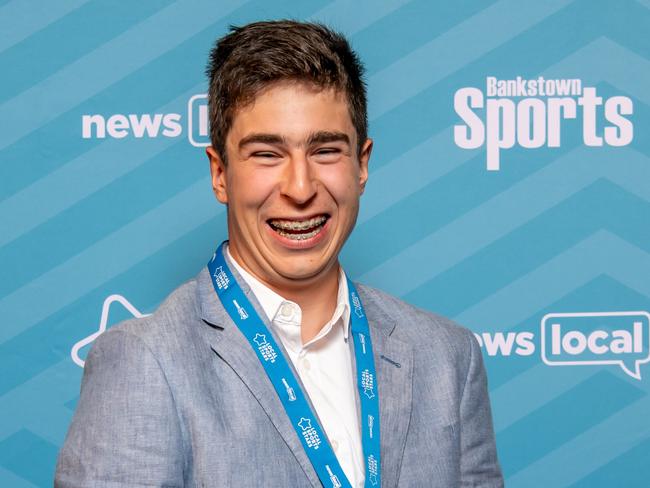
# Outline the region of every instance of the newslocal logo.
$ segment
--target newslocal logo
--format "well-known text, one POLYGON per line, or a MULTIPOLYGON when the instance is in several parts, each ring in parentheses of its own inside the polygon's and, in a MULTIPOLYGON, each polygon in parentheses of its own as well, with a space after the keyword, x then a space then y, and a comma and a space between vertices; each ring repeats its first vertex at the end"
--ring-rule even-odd
MULTIPOLYGON (((617 366, 634 379, 641 380, 641 365, 650 361, 650 313, 643 311, 623 311, 617 312, 550 313, 542 317, 539 342, 542 362, 549 366, 617 366)), ((514 331, 475 333, 477 340, 488 356, 529 356, 535 354, 537 346, 534 333, 529 331, 513 332, 514 331)))
POLYGON ((622 146, 630 144, 633 139, 633 125, 628 116, 633 114, 633 101, 627 96, 614 96, 605 99, 599 96, 595 87, 584 87, 581 79, 546 79, 542 77, 528 79, 518 76, 513 79, 500 79, 488 75, 484 90, 474 87, 465 87, 456 91, 454 98, 454 109, 463 122, 454 126, 454 143, 462 149, 474 149, 486 146, 486 169, 497 172, 501 167, 502 151, 518 146, 525 148, 560 147, 563 127, 567 124, 567 119, 582 118, 582 137, 584 145, 598 147, 605 145, 622 146))
POLYGON ((542 319, 541 328, 542 359, 547 365, 554 366, 605 365, 618 365, 626 374, 641 380, 640 365, 650 361, 650 315, 646 312, 606 312, 604 313, 564 313, 548 314, 542 319))
POLYGON ((209 120, 206 94, 198 94, 193 96, 188 100, 186 114, 176 113, 160 113, 96 114, 82 114, 82 139, 118 139, 133 138, 137 139, 162 137, 167 138, 177 138, 186 134, 188 140, 193 146, 204 147, 209 145, 209 120))

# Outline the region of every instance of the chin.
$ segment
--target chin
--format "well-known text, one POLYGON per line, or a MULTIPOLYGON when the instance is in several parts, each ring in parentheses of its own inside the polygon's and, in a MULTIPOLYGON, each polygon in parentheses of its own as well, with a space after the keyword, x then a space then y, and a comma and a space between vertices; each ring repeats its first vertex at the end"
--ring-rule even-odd
POLYGON ((321 274, 326 267, 326 265, 314 265, 313 263, 304 266, 296 265, 296 263, 292 263, 292 265, 279 267, 276 272, 284 278, 290 280, 303 280, 312 278, 321 274))

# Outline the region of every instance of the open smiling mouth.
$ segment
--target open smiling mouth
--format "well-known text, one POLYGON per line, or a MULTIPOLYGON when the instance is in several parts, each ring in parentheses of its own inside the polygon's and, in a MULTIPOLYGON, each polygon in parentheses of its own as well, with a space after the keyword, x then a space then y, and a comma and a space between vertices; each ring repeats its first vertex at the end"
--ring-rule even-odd
POLYGON ((323 228, 330 216, 326 214, 322 214, 308 219, 303 220, 269 219, 267 222, 271 228, 281 236, 293 240, 300 241, 309 239, 316 236, 323 228))

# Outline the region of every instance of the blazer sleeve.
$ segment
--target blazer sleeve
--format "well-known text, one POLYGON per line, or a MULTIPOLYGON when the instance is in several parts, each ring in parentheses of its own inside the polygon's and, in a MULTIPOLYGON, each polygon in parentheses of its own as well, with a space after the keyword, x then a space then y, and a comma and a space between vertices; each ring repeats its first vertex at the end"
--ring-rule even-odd
POLYGON ((487 379, 479 345, 472 333, 468 332, 468 338, 470 345, 469 364, 460 404, 461 452, 461 487, 466 488, 473 487, 490 488, 503 487, 504 483, 497 457, 490 404, 487 387, 487 379))
POLYGON ((79 402, 57 462, 54 488, 166 486, 183 486, 183 446, 176 407, 165 376, 157 360, 142 339, 129 332, 114 328, 98 337, 88 355, 85 365, 79 402))

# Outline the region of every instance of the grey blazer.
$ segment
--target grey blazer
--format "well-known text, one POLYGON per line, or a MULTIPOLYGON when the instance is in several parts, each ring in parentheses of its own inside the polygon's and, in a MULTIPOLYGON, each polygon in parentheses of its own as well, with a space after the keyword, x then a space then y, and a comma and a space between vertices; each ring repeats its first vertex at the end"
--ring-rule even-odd
MULTIPOLYGON (((318 487, 322 486, 268 378, 250 346, 222 308, 206 269, 173 292, 151 317, 129 320, 109 329, 96 340, 87 358, 78 406, 57 462, 55 487, 318 487)), ((497 460, 485 374, 480 349, 472 333, 441 317, 422 311, 377 290, 358 285, 371 328, 380 401, 382 487, 500 487, 504 485, 497 460)), ((266 316, 244 280, 233 269, 236 279, 262 318, 266 316)))

